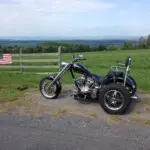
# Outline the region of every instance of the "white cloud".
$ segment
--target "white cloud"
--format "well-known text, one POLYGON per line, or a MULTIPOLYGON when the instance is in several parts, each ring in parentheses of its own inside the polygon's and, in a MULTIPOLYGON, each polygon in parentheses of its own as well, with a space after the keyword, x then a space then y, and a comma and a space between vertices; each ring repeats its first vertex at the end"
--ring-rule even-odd
MULTIPOLYGON (((41 28, 46 31, 46 29, 54 27, 56 28, 60 26, 60 23, 63 28, 63 24, 67 29, 67 25, 69 28, 69 26, 73 20, 73 18, 67 14, 72 13, 76 13, 87 12, 104 9, 109 8, 111 8, 115 5, 111 4, 108 4, 100 2, 96 0, 1 0, 0 3, 0 30, 2 34, 8 33, 7 34, 16 32, 21 33, 25 33, 30 30, 30 32, 33 32, 33 30, 37 30, 41 28), (25 30, 27 31, 22 31, 25 30)), ((43 32, 41 31, 37 31, 38 34, 38 32, 43 32)))
POLYGON ((98 9, 102 9, 109 8, 113 7, 113 4, 108 4, 100 2, 96 0, 12 0, 10 1, 6 0, 6 3, 4 4, 9 4, 13 6, 14 7, 21 7, 31 8, 38 11, 40 9, 47 10, 45 11, 52 12, 83 12, 98 9))

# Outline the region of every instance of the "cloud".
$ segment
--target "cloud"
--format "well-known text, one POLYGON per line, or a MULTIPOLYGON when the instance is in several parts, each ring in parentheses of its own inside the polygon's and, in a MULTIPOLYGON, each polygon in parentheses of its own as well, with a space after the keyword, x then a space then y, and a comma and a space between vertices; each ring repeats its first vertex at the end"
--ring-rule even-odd
POLYGON ((111 4, 100 3, 95 1, 83 0, 55 0, 57 1, 51 0, 45 0, 43 1, 39 1, 39 5, 44 8, 48 8, 46 9, 50 12, 84 12, 100 9, 104 9, 113 7, 113 5, 111 4))
MULTIPOLYGON (((68 25, 68 28, 73 20, 73 17, 69 14, 74 13, 82 13, 87 12, 98 11, 104 9, 112 8, 115 5, 113 4, 101 2, 97 0, 0 0, 0 23, 1 21, 0 27, 1 33, 4 33, 4 29, 6 33, 14 33, 13 29, 14 30, 18 30, 15 32, 22 33, 26 33, 21 30, 29 30, 29 28, 32 33, 34 29, 35 30, 39 30, 41 28, 46 29, 54 27, 55 28, 60 27, 60 28, 64 26, 67 28, 68 25), (32 27, 34 26, 35 28, 32 27)), ((41 31, 37 31, 38 33, 43 32, 41 31)))
POLYGON ((87 0, 1 0, 0 3, 0 18, 4 18, 10 20, 11 20, 18 16, 34 18, 32 17, 42 17, 47 16, 52 17, 51 14, 55 13, 73 13, 71 12, 77 13, 82 12, 86 12, 104 9, 109 8, 111 8, 115 5, 111 4, 101 3, 97 1, 87 0), (2 17, 3 16, 5 17, 2 17))
POLYGON ((95 1, 93 0, 2 0, 0 3, 4 5, 9 5, 9 9, 11 6, 12 10, 14 8, 16 9, 17 7, 25 9, 33 9, 35 11, 39 11, 56 12, 82 12, 89 11, 97 9, 101 9, 112 8, 114 5, 115 4, 103 3, 96 0, 95 1))

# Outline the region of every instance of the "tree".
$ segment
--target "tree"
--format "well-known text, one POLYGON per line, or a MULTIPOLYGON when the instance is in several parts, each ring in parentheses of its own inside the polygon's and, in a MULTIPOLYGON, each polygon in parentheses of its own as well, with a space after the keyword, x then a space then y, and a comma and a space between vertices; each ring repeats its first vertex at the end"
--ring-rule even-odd
POLYGON ((99 45, 98 47, 98 51, 105 51, 107 49, 106 46, 102 45, 99 45))
POLYGON ((146 48, 147 47, 147 43, 146 39, 142 36, 139 38, 139 48, 146 48))
POLYGON ((3 47, 2 49, 2 53, 7 53, 8 51, 7 47, 3 47))
POLYGON ((149 48, 150 46, 150 36, 149 34, 146 42, 146 43, 149 48))
POLYGON ((129 50, 134 48, 133 43, 131 42, 125 42, 123 46, 124 51, 125 50, 129 50))
POLYGON ((107 45, 107 50, 110 51, 115 51, 119 50, 119 46, 115 45, 109 45, 108 47, 107 45))
POLYGON ((42 47, 41 46, 37 46, 34 48, 34 52, 37 53, 41 53, 42 51, 42 47))

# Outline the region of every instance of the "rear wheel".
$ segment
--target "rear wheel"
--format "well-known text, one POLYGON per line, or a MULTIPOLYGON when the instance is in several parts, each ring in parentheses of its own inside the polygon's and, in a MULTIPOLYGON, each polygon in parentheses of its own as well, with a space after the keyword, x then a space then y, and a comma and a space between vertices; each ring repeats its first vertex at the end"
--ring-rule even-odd
POLYGON ((122 86, 117 84, 112 84, 105 86, 100 92, 100 96, 99 98, 100 104, 105 111, 110 114, 122 114, 126 112, 127 110, 131 100, 130 101, 130 96, 129 92, 125 89, 126 88, 122 86))
POLYGON ((44 78, 40 81, 40 91, 45 98, 49 99, 53 99, 57 98, 61 91, 61 87, 58 83, 54 83, 52 87, 50 89, 49 86, 53 80, 53 78, 51 77, 46 77, 44 78))

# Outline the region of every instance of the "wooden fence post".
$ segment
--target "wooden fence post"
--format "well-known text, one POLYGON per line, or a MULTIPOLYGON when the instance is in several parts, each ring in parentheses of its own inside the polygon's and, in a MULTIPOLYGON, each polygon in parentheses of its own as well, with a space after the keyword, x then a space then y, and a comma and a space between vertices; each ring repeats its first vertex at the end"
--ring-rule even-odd
POLYGON ((22 73, 23 72, 22 61, 22 48, 20 48, 20 72, 22 73))
POLYGON ((59 72, 61 69, 61 47, 59 45, 58 49, 59 57, 58 55, 59 63, 59 72))

